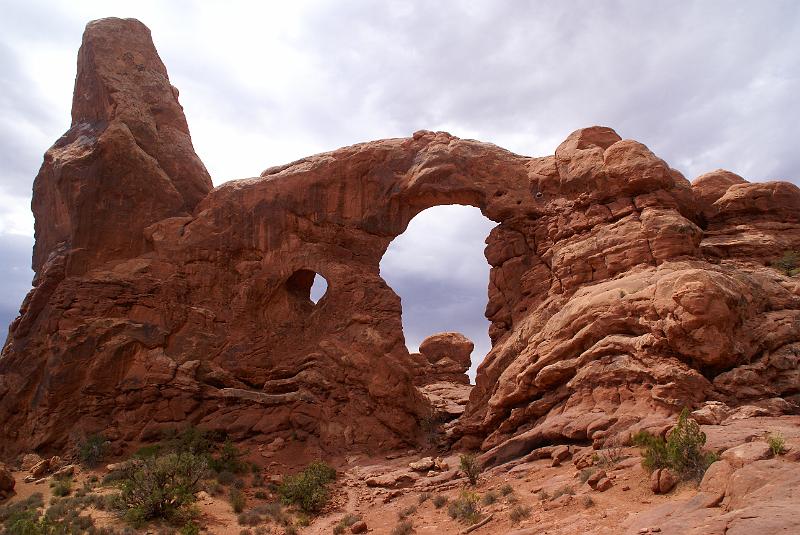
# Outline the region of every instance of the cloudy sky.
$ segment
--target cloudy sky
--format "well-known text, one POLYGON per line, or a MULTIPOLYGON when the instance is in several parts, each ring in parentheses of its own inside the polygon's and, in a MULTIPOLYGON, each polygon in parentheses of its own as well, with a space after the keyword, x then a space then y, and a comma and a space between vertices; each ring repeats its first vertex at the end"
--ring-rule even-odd
MULTIPOLYGON (((689 178, 722 166, 753 180, 800 179, 800 104, 800 1, 541 1, 425 1, 159 2, 0 0, 0 325, 10 322, 29 286, 33 222, 29 209, 31 185, 45 150, 67 129, 76 55, 85 22, 105 16, 137 17, 148 25, 186 111, 196 148, 216 183, 258 174, 262 169, 306 155, 370 139, 404 136, 423 128, 491 141, 523 155, 548 155, 573 129, 594 124, 613 126, 623 137, 639 139, 689 178)), ((424 336, 441 329, 460 329, 478 343, 476 354, 486 350, 486 269, 481 250, 490 224, 474 209, 450 207, 423 213, 393 245, 382 265, 382 273, 403 298, 407 340, 412 349, 424 336)))

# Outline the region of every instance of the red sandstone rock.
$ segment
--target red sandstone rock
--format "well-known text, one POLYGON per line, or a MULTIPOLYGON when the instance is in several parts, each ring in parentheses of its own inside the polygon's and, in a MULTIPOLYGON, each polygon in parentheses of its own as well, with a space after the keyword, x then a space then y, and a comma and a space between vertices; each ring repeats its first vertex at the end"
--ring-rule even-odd
POLYGON ((460 333, 446 332, 432 335, 425 339, 419 346, 420 353, 411 355, 415 365, 415 383, 422 386, 434 383, 449 382, 469 385, 469 379, 466 373, 471 364, 470 356, 474 348, 474 343, 460 333))
POLYGON ((260 177, 230 182, 212 190, 208 175, 194 152, 180 105, 146 28, 135 20, 104 19, 88 25, 79 58, 71 129, 48 152, 33 189, 36 237, 34 286, 12 327, 0 361, 0 455, 57 450, 91 432, 102 431, 119 443, 152 440, 164 429, 192 424, 265 443, 300 438, 329 451, 399 448, 421 440, 420 425, 433 411, 419 379, 428 374, 464 385, 472 343, 451 334, 423 345, 420 355, 410 355, 403 343, 400 299, 380 277, 379 262, 388 245, 421 210, 441 204, 470 204, 498 223, 487 239, 486 256, 491 268, 486 313, 494 346, 480 367, 464 413, 447 433, 463 445, 481 445, 483 464, 499 463, 561 441, 612 446, 641 429, 663 432, 681 408, 715 400, 734 408, 780 398, 794 412, 800 375, 800 283, 767 265, 788 249, 800 248, 800 190, 789 183, 750 184, 719 171, 690 183, 640 142, 622 139, 607 126, 577 130, 548 157, 530 158, 442 132, 419 131, 409 138, 364 143, 267 169, 260 177), (308 296, 316 273, 328 279, 328 294, 315 305, 308 296))
POLYGON ((4 465, 0 463, 0 498, 4 498, 11 495, 14 491, 15 485, 15 480, 10 470, 4 465))
POLYGON ((656 494, 666 494, 674 488, 678 481, 678 479, 672 471, 666 468, 662 469, 655 469, 651 475, 651 490, 656 494))

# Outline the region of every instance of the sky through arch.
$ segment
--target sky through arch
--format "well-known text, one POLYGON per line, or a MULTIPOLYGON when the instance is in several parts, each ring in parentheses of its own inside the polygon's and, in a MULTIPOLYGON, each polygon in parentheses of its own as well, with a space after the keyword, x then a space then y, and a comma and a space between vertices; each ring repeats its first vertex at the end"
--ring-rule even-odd
POLYGON ((421 341, 432 334, 445 331, 461 332, 475 343, 469 375, 473 381, 477 367, 491 347, 488 332, 489 323, 484 314, 487 301, 487 290, 490 268, 484 256, 485 240, 495 223, 482 215, 479 209, 470 206, 450 205, 430 208, 417 215, 410 223, 406 231, 392 241, 380 263, 381 276, 402 299, 404 335, 409 351, 416 352, 421 341))

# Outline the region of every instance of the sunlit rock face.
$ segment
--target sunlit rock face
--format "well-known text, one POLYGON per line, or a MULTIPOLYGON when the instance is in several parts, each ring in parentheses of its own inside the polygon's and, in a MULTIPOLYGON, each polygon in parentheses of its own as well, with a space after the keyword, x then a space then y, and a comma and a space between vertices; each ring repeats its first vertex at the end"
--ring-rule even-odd
MULTIPOLYGON (((60 448, 88 432, 102 431, 111 441, 133 443, 155 437, 162 429, 190 424, 221 430, 236 438, 303 440, 327 451, 382 450, 417 443, 432 407, 420 391, 419 364, 404 346, 399 298, 379 275, 379 263, 388 245, 421 210, 444 204, 473 205, 498 224, 487 238, 486 257, 491 267, 486 314, 494 347, 480 367, 465 412, 448 430, 450 440, 483 449, 485 462, 499 462, 544 443, 623 440, 631 430, 661 427, 678 409, 712 399, 733 405, 771 400, 768 407, 795 410, 800 382, 800 287, 795 279, 767 265, 791 248, 800 248, 800 190, 788 183, 751 184, 729 173, 691 183, 642 145, 601 126, 576 131, 548 157, 530 159, 489 144, 421 130, 409 138, 374 141, 312 156, 215 189, 193 149, 181 107, 145 26, 134 20, 106 19, 88 24, 79 56, 71 129, 48 151, 34 187, 36 234, 34 286, 12 327, 0 361, 0 454, 60 448), (309 294, 316 274, 327 279, 327 293, 315 304, 309 294)), ((438 372, 457 383, 469 363, 467 343, 451 335, 446 359, 424 355, 425 366, 448 361, 438 372)))

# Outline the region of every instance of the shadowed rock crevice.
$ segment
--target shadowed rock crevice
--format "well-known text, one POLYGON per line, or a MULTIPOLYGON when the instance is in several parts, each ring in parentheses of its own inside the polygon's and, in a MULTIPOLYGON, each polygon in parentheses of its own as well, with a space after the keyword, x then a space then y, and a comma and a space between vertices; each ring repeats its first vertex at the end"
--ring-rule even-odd
POLYGON ((800 189, 786 182, 749 183, 720 170, 691 183, 640 143, 623 139, 607 126, 574 131, 550 156, 531 158, 443 132, 419 131, 409 138, 373 141, 306 158, 212 190, 207 172, 193 151, 182 110, 146 28, 136 20, 105 19, 88 24, 80 52, 71 130, 48 151, 34 186, 33 210, 36 220, 35 279, 0 357, 0 455, 57 449, 97 430, 124 447, 158 435, 161 430, 189 424, 222 431, 235 439, 300 441, 328 452, 389 450, 420 443, 422 422, 431 415, 432 393, 421 391, 418 360, 403 345, 400 299, 380 276, 379 263, 388 246, 420 211, 438 205, 463 204, 476 207, 497 225, 487 238, 486 257, 491 267, 486 311, 493 347, 481 365, 461 417, 446 429, 449 442, 482 449, 487 463, 524 455, 540 444, 622 442, 641 428, 661 432, 681 408, 713 400, 733 406, 761 403, 769 412, 796 412, 800 381, 800 283, 769 263, 800 247, 800 189), (314 274, 323 274, 331 287, 316 307, 308 297, 314 274))

